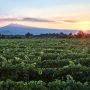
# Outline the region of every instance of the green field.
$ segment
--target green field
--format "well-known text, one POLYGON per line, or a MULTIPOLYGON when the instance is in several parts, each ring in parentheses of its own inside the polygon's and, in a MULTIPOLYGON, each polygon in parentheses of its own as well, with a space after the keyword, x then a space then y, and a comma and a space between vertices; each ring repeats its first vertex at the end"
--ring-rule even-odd
POLYGON ((90 90, 90 39, 1 39, 0 42, 0 90, 90 90))

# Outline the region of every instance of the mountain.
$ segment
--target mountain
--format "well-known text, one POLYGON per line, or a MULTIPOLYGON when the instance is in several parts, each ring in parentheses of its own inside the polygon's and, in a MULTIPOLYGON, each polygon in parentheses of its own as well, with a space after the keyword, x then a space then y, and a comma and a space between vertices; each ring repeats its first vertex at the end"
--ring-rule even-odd
POLYGON ((42 28, 31 27, 17 24, 10 24, 6 26, 0 28, 0 34, 7 35, 24 35, 29 32, 35 35, 41 34, 52 33, 58 33, 62 32, 67 34, 70 33, 76 33, 79 31, 77 30, 63 30, 59 29, 61 30, 57 29, 54 29, 42 28))

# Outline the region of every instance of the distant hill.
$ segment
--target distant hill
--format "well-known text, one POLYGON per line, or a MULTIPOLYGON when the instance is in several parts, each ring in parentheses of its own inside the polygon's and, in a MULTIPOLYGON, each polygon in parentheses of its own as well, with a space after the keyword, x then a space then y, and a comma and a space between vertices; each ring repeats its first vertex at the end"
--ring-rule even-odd
POLYGON ((72 33, 73 33, 73 34, 78 32, 78 30, 63 30, 59 29, 61 30, 57 29, 53 29, 43 28, 31 27, 17 24, 11 24, 0 28, 0 34, 7 35, 24 35, 29 32, 35 35, 43 34, 50 33, 58 33, 62 32, 67 34, 72 33))

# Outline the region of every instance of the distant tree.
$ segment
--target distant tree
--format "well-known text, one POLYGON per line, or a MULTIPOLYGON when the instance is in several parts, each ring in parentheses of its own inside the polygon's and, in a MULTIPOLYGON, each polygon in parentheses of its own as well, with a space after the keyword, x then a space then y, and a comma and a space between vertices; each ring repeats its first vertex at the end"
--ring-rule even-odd
POLYGON ((68 35, 68 38, 72 38, 73 36, 72 32, 71 34, 70 32, 68 35))
POLYGON ((28 33, 25 34, 26 39, 27 38, 30 38, 34 35, 32 34, 28 32, 28 33))
POLYGON ((80 30, 77 34, 77 37, 81 38, 82 37, 86 37, 87 35, 85 32, 81 31, 80 30))
POLYGON ((67 36, 67 34, 64 34, 62 31, 59 35, 60 38, 66 38, 67 36))

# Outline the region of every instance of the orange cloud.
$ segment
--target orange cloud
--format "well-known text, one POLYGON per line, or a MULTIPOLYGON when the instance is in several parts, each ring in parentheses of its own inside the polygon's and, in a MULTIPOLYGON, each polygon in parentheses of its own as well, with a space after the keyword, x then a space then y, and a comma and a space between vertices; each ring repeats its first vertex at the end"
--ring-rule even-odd
POLYGON ((75 23, 79 21, 73 20, 62 20, 65 22, 75 23))

